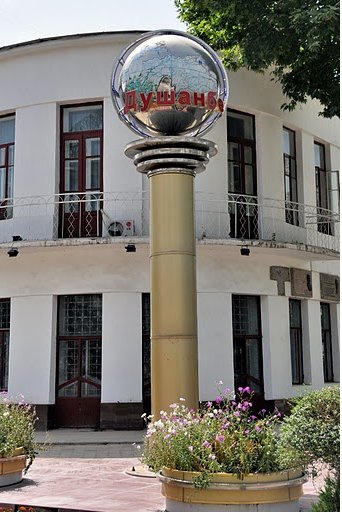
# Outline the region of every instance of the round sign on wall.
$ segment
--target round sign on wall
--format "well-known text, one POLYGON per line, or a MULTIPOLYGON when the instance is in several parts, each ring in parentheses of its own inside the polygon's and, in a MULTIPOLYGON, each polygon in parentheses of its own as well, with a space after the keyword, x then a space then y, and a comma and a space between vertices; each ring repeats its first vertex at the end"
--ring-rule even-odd
POLYGON ((114 66, 111 87, 113 103, 121 120, 135 132, 142 136, 179 135, 197 136, 208 131, 225 110, 229 91, 227 75, 216 53, 207 45, 199 39, 179 31, 162 30, 147 33, 125 49, 114 66))

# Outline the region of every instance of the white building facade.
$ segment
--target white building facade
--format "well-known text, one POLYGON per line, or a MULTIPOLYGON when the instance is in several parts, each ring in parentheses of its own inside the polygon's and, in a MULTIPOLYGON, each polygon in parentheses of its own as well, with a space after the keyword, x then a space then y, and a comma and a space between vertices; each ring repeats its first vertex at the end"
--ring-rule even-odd
MULTIPOLYGON (((38 408, 40 428, 81 427, 125 429, 142 428, 141 414, 150 409, 149 313, 149 183, 124 155, 124 146, 136 138, 116 117, 110 95, 110 81, 113 64, 123 49, 140 35, 135 32, 66 36, 0 48, 0 388, 13 397, 21 394, 38 408), (136 252, 126 251, 129 244, 136 252)), ((222 380, 227 388, 250 385, 260 400, 280 405, 289 397, 339 382, 339 230, 338 215, 339 121, 319 118, 320 104, 311 101, 292 112, 279 110, 284 99, 280 87, 265 76, 243 70, 230 74, 230 96, 227 111, 206 138, 218 144, 219 152, 209 163, 205 172, 195 178, 195 198, 197 253, 199 373, 200 401, 215 398, 217 381, 222 380)))

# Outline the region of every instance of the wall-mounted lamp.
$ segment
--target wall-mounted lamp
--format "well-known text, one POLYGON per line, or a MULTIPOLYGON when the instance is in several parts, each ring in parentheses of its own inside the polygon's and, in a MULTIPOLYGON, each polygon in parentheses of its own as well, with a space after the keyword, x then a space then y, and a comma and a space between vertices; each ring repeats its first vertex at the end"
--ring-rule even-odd
POLYGON ((131 252, 136 252, 136 246, 133 244, 129 244, 125 246, 126 252, 130 253, 131 252))
POLYGON ((250 252, 250 248, 249 250, 248 246, 242 246, 240 249, 240 254, 243 256, 249 256, 250 252))
POLYGON ((13 235, 12 238, 13 242, 20 241, 22 241, 23 240, 21 236, 19 235, 13 235))
POLYGON ((11 248, 7 253, 9 257, 16 257, 19 253, 19 251, 15 248, 11 248))

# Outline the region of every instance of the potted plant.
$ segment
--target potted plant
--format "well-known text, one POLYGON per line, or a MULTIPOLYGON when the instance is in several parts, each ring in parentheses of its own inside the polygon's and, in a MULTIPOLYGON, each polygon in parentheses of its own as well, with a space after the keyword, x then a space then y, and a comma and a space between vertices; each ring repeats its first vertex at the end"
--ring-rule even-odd
POLYGON ((11 401, 6 393, 0 393, 0 487, 13 484, 22 480, 23 471, 26 473, 33 461, 37 452, 37 445, 34 440, 34 425, 37 419, 34 408, 30 405, 23 402, 22 397, 15 401, 11 401))
POLYGON ((254 414, 252 403, 253 394, 249 388, 239 388, 237 395, 233 395, 229 390, 223 389, 220 381, 219 393, 214 402, 209 402, 199 411, 188 410, 182 398, 179 404, 172 404, 170 413, 161 411, 159 420, 149 424, 145 440, 142 461, 155 471, 159 471, 158 476, 162 483, 162 492, 166 498, 166 510, 169 512, 197 510, 191 507, 200 505, 202 512, 214 510, 235 511, 256 511, 256 504, 258 512, 299 512, 298 500, 302 493, 302 485, 307 480, 302 468, 284 467, 278 452, 280 412, 276 411, 271 414, 263 410, 258 414, 254 414))

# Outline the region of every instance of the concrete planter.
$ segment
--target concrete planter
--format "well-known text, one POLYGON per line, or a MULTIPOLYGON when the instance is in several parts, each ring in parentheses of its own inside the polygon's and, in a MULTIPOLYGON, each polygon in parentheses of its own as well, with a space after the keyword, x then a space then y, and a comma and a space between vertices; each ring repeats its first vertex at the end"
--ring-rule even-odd
POLYGON ((303 493, 303 484, 308 478, 300 471, 288 471, 266 474, 251 474, 240 480, 232 474, 224 473, 214 474, 208 489, 196 489, 193 485, 193 479, 198 473, 166 469, 164 469, 157 475, 162 484, 162 492, 166 499, 166 512, 173 512, 293 512, 299 512, 299 499, 303 493))
POLYGON ((0 458, 0 487, 11 485, 17 483, 21 481, 23 477, 23 471, 26 465, 26 457, 24 454, 24 448, 17 448, 12 456, 4 458, 0 458))

